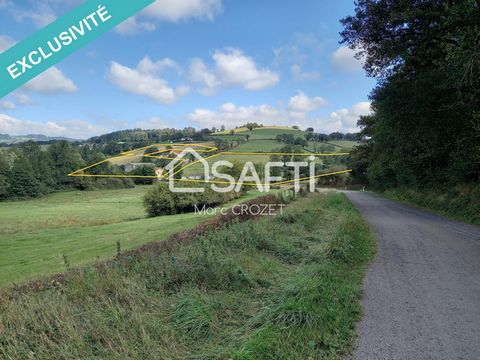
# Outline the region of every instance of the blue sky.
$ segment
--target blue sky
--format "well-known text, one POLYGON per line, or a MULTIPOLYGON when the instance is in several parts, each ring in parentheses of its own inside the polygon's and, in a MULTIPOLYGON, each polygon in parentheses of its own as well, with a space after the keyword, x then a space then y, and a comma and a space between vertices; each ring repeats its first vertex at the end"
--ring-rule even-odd
MULTIPOLYGON (((83 138, 114 130, 137 127, 153 128, 193 126, 197 128, 226 126, 232 128, 253 120, 268 125, 299 125, 304 128, 311 126, 320 132, 355 131, 358 117, 369 113, 368 95, 375 82, 365 76, 361 62, 354 58, 352 51, 339 45, 340 18, 353 13, 353 1, 282 0, 158 0, 152 6, 61 62, 20 89, 0 100, 0 133, 18 134, 39 133, 55 136, 83 138)), ((81 2, 77 0, 0 0, 0 51, 25 38, 81 2)))

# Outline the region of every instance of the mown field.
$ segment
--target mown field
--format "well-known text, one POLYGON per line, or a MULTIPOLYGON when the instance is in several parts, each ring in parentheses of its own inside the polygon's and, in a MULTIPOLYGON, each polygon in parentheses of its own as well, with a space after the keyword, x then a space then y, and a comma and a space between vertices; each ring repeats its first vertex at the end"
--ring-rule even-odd
MULTIPOLYGON (((284 127, 267 127, 265 128, 259 128, 255 129, 250 132, 246 129, 238 129, 234 136, 226 135, 214 135, 221 138, 228 139, 237 135, 250 135, 250 140, 233 149, 227 151, 232 153, 253 152, 271 152, 284 146, 284 143, 276 141, 275 136, 286 133, 294 135, 296 137, 304 137, 305 132, 284 127)), ((212 164, 216 161, 224 160, 229 161, 239 161, 243 163, 250 161, 257 164, 264 164, 270 160, 270 155, 258 154, 260 155, 241 154, 237 155, 233 154, 226 154, 213 157, 207 161, 212 164)), ((334 152, 347 152, 355 146, 355 141, 332 141, 327 144, 335 145, 334 152)), ((203 169, 202 165, 197 163, 188 167, 183 171, 185 176, 202 174, 203 169)), ((312 152, 314 151, 314 143, 309 141, 309 145, 306 150, 312 152)))
MULTIPOLYGON (((100 259, 110 258, 115 255, 118 241, 122 250, 131 249, 152 241, 165 239, 172 234, 192 227, 205 220, 205 216, 192 214, 181 214, 156 218, 147 218, 141 199, 150 186, 138 186, 133 189, 59 192, 34 200, 0 202, 0 287, 25 280, 65 270, 65 255, 70 266, 76 266, 100 259)), ((245 197, 258 196, 255 192, 245 197)))
POLYGON ((362 313, 359 302, 363 274, 374 253, 374 240, 357 212, 341 193, 311 194, 288 205, 284 214, 240 223, 235 222, 223 228, 200 235, 166 253, 154 249, 118 259, 102 267, 89 267, 67 274, 65 282, 55 284, 43 291, 27 290, 0 293, 0 335, 0 356, 9 359, 31 358, 174 359, 342 359, 348 354, 354 341, 355 325, 362 313))

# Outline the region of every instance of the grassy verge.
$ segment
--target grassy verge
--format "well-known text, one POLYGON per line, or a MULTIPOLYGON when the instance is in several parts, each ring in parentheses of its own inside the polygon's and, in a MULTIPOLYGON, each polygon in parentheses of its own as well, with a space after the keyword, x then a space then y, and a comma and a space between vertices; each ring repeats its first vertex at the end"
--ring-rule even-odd
POLYGON ((422 208, 453 219, 473 224, 480 224, 480 185, 459 185, 446 190, 423 190, 421 191, 413 189, 394 189, 385 191, 380 194, 390 199, 399 201, 404 203, 422 208))
POLYGON ((64 283, 53 283, 48 290, 17 293, 9 291, 0 295, 0 355, 6 359, 29 358, 61 358, 254 359, 337 359, 348 353, 354 337, 354 327, 360 316, 361 283, 365 268, 374 255, 374 240, 359 215, 343 195, 330 193, 310 195, 290 204, 283 215, 266 217, 241 223, 236 222, 215 231, 209 231, 167 251, 149 251, 123 256, 103 266, 91 267, 69 273, 64 283))
MULTIPOLYGON (((150 186, 140 186, 134 189, 88 191, 88 192, 73 191, 52 194, 39 199, 0 203, 0 287, 65 270, 64 255, 72 266, 78 266, 101 259, 108 259, 116 254, 118 241, 122 250, 129 250, 150 242, 164 240, 174 233, 195 227, 210 216, 190 213, 154 218, 147 218, 142 202, 143 196, 150 186)), ((229 205, 255 197, 260 194, 254 191, 229 205)))

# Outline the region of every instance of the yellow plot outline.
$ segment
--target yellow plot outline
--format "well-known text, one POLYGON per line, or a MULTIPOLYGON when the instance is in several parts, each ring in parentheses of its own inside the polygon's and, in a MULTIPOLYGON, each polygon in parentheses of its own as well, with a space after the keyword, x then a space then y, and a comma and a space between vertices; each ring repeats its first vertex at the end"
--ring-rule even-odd
MULTIPOLYGON (((166 148, 150 154, 142 154, 142 157, 161 159, 176 160, 160 154, 168 152, 180 150, 187 147, 195 148, 195 152, 208 154, 219 150, 217 147, 200 144, 169 144, 154 144, 139 148, 123 152, 119 156, 115 156, 85 167, 68 174, 71 177, 88 177, 111 178, 153 179, 166 179, 170 174, 159 176, 125 175, 103 174, 85 174, 84 172, 97 166, 115 159, 139 156, 136 152, 153 147, 164 147, 166 148), (180 147, 180 149, 175 149, 175 147, 180 147)), ((289 156, 326 157, 333 156, 343 156, 350 155, 350 153, 294 153, 272 152, 240 152, 224 151, 202 158, 206 161, 209 159, 222 155, 266 155, 289 156)), ((283 185, 290 183, 310 181, 312 179, 348 173, 352 172, 351 168, 346 170, 338 171, 303 178, 276 182, 269 185, 272 186, 283 185)), ((174 171, 173 176, 195 164, 201 162, 201 160, 197 160, 180 167, 187 161, 184 159, 176 159, 180 163, 171 170, 174 171)), ((231 185, 232 183, 227 181, 211 180, 179 179, 171 179, 175 181, 205 183, 226 184, 231 185)), ((257 186, 257 183, 240 183, 249 186, 257 186)), ((239 184, 235 181, 234 185, 239 184)))

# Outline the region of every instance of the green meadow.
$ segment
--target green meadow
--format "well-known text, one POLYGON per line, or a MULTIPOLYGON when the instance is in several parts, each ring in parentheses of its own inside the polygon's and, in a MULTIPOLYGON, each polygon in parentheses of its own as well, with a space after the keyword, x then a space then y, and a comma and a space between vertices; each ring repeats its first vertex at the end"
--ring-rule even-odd
MULTIPOLYGON (((65 280, 41 291, 29 290, 0 293, 1 316, 0 321, 0 356, 9 359, 36 358, 135 359, 342 359, 350 353, 355 336, 355 324, 361 316, 360 298, 363 274, 374 253, 374 241, 367 226, 344 195, 331 192, 300 197, 286 207, 283 215, 266 216, 244 222, 234 222, 222 228, 199 235, 165 252, 153 250, 118 258, 102 267, 89 266, 66 274, 65 280)), ((151 232, 165 223, 166 219, 152 219, 151 232)), ((138 227, 138 231, 145 235, 145 227, 138 227)))
MULTIPOLYGON (((191 228, 205 220, 208 216, 191 213, 153 218, 147 218, 142 202, 143 196, 150 186, 138 186, 133 189, 60 192, 32 200, 0 202, 0 287, 45 275, 63 271, 66 267, 65 259, 69 266, 76 266, 97 260, 111 258, 116 254, 118 241, 122 251, 134 248, 153 241, 162 241, 177 232, 191 228)), ((258 195, 253 191, 240 201, 258 195)))
MULTIPOLYGON (((217 133, 216 137, 221 138, 226 140, 235 138, 241 135, 243 136, 248 134, 250 136, 249 141, 241 144, 237 147, 227 151, 230 153, 241 153, 239 154, 225 154, 213 157, 207 160, 211 165, 216 161, 224 160, 229 161, 239 161, 243 163, 250 161, 256 164, 263 164, 269 161, 270 155, 260 153, 265 152, 273 152, 286 144, 276 141, 276 136, 287 133, 299 137, 304 138, 305 132, 285 127, 265 127, 263 128, 257 128, 250 131, 245 128, 237 129, 234 135, 227 135, 227 132, 221 133, 217 133), (259 153, 258 155, 244 154, 250 152, 259 153)), ((357 142, 349 141, 339 140, 337 141, 330 141, 325 145, 334 145, 334 152, 347 152, 355 146, 357 142)), ((203 168, 201 164, 197 163, 187 167, 184 171, 185 176, 202 174, 203 168)), ((309 144, 306 148, 307 151, 313 152, 315 143, 309 142, 309 144)), ((318 146, 326 143, 316 143, 318 146)))

